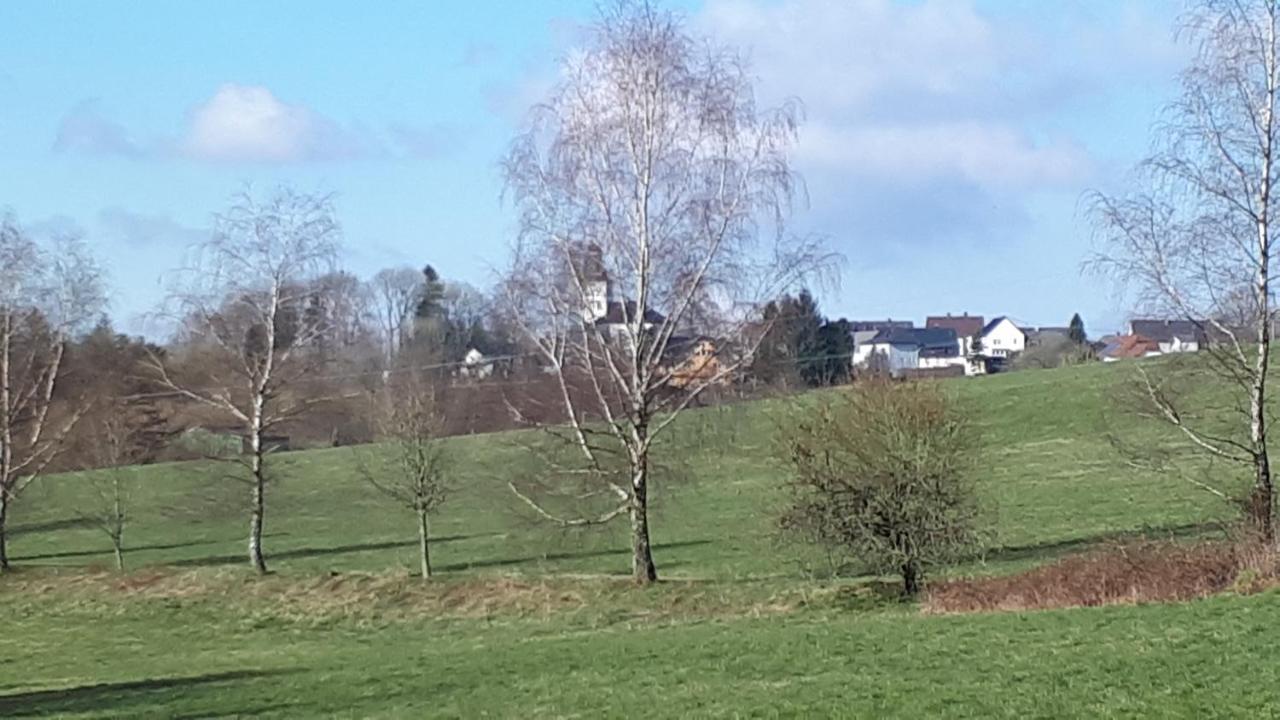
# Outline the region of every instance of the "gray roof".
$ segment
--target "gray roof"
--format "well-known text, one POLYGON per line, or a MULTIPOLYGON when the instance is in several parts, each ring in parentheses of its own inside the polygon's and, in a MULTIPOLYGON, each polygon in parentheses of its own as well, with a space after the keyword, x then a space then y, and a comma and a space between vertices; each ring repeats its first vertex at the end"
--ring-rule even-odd
POLYGON ((924 355, 932 357, 948 357, 960 354, 956 331, 950 328, 895 328, 883 331, 876 336, 874 342, 879 343, 914 346, 924 355))
POLYGON ((874 329, 869 329, 867 330, 856 330, 851 333, 855 347, 861 345, 872 342, 879 333, 879 331, 874 329))
POLYGON ((913 322, 909 320, 900 320, 886 319, 884 320, 872 320, 850 321, 850 329, 854 331, 878 331, 897 328, 898 329, 909 329, 913 327, 913 322))
POLYGON ((1195 322, 1188 320, 1135 319, 1130 321, 1131 334, 1139 335, 1157 342, 1167 343, 1172 341, 1176 338, 1185 341, 1203 341, 1205 334, 1203 328, 1195 322))

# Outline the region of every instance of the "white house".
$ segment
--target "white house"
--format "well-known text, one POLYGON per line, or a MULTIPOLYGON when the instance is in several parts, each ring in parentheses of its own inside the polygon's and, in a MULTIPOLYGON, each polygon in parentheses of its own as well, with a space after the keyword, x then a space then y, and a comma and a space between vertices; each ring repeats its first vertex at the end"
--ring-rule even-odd
POLYGON ((477 379, 484 379, 489 377, 493 372, 494 366, 492 361, 488 361, 482 353, 476 348, 471 348, 464 356, 462 365, 459 369, 459 374, 465 377, 477 379))
POLYGON ((853 367, 860 367, 865 366, 870 358, 871 353, 875 350, 874 340, 881 331, 874 329, 867 330, 856 330, 852 332, 852 341, 853 345, 852 360, 853 367))
POLYGON ((877 367, 888 371, 891 375, 898 376, 907 371, 939 369, 955 365, 963 366, 966 360, 959 352, 960 344, 954 331, 946 328, 889 328, 878 332, 869 340, 858 336, 869 331, 855 331, 854 365, 862 367, 877 367))
POLYGON ((1004 315, 993 319, 983 328, 981 335, 981 354, 988 357, 996 357, 1009 358, 1026 350, 1027 340, 1026 334, 1004 315))

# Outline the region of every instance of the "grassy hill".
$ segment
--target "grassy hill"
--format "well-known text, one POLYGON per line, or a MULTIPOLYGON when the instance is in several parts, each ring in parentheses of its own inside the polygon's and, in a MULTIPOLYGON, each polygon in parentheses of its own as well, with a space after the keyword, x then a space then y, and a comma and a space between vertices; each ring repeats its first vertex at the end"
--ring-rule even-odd
MULTIPOLYGON (((22 571, 0 580, 0 617, 10 618, 0 637, 0 716, 65 714, 103 717, 197 715, 497 716, 776 715, 780 714, 1016 716, 1211 715, 1270 707, 1277 667, 1264 636, 1280 617, 1277 595, 1215 599, 1194 604, 982 616, 932 617, 881 599, 854 582, 813 580, 800 570, 812 557, 775 541, 778 471, 769 459, 770 430, 813 397, 700 410, 682 419, 668 449, 677 471, 656 493, 655 558, 667 584, 639 592, 606 577, 629 569, 624 529, 568 533, 530 522, 519 513, 504 483, 531 467, 518 435, 477 436, 453 440, 461 490, 436 523, 434 556, 444 578, 426 588, 406 577, 414 562, 414 528, 407 514, 367 491, 357 476, 360 448, 281 455, 281 476, 269 499, 266 548, 275 576, 259 581, 243 570, 242 487, 219 478, 224 468, 197 463, 140 467, 128 558, 136 570, 120 580, 79 567, 110 563, 106 538, 75 523, 73 509, 84 496, 82 478, 67 476, 39 484, 17 509, 12 554, 22 571)), ((981 430, 988 457, 982 487, 993 510, 998 539, 986 562, 963 572, 1004 572, 1130 533, 1187 534, 1206 530, 1228 510, 1184 482, 1125 469, 1102 433, 1123 420, 1108 418, 1108 397, 1125 378, 1123 366, 1096 366, 1018 373, 951 383, 981 430)), ((1123 427, 1140 440, 1149 429, 1123 427)))

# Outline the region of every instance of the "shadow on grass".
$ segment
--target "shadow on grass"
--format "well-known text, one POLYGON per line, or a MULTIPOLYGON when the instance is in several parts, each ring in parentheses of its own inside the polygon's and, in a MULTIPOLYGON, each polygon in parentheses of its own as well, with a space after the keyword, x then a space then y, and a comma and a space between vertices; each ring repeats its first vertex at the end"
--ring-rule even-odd
POLYGON ((1060 541, 1018 546, 1010 546, 994 549, 986 555, 987 562, 1006 562, 1028 560, 1051 560, 1070 553, 1091 549, 1104 544, 1144 539, 1182 539, 1200 536, 1208 533, 1225 531, 1225 526, 1219 522, 1201 522, 1162 527, 1154 527, 1106 533, 1060 541))
MULTIPOLYGON (((124 713, 132 706, 145 704, 150 712, 157 710, 156 705, 170 699, 189 699, 189 694, 200 686, 248 681, 303 672, 300 668, 271 670, 234 671, 182 677, 160 678, 124 682, 91 684, 51 690, 44 690, 0 695, 0 717, 29 717, 89 712, 124 713)), ((256 713, 271 709, 258 707, 237 711, 243 713, 256 713)))
MULTIPOLYGON (((14 561, 26 561, 60 559, 100 556, 109 556, 112 551, 108 548, 98 548, 100 549, 67 551, 29 555, 18 555, 13 557, 14 561)), ((229 542, 225 540, 208 540, 173 543, 126 546, 125 550, 126 554, 139 551, 156 550, 168 550, 207 545, 217 545, 229 542)))
POLYGON ((8 528, 8 534, 13 538, 25 535, 53 532, 70 529, 89 528, 94 526, 93 521, 83 518, 65 518, 61 519, 43 522, 14 525, 8 528))
MULTIPOLYGON (((564 552, 556 552, 513 558, 506 558, 447 564, 439 568, 444 571, 462 571, 466 570, 502 567, 598 557, 619 556, 630 556, 631 548, 612 548, 608 549, 587 550, 564 552)), ((653 544, 652 548, 654 552, 673 549, 706 545, 711 544, 711 540, 706 539, 668 543, 653 544)), ((668 562, 658 562, 661 568, 677 567, 681 564, 672 560, 668 562)))
MULTIPOLYGON (((413 540, 366 543, 317 548, 308 547, 276 552, 267 552, 267 561, 319 557, 373 551, 417 547, 418 540, 413 540)), ((244 552, 226 555, 210 556, 175 561, 168 564, 178 567, 200 567, 244 563, 246 558, 244 552)), ((445 536, 431 539, 433 544, 451 542, 494 535, 495 533, 445 536)))

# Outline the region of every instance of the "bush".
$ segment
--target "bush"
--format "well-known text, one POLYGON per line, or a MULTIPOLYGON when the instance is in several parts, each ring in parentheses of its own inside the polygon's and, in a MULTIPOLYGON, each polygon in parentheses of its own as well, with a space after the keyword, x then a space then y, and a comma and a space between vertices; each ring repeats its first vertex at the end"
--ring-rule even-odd
POLYGON ((1081 364, 1096 360, 1096 355, 1090 346, 1072 341, 1068 337, 1051 335, 1044 338, 1039 345, 1030 347, 1016 357, 1011 364, 1015 370, 1031 369, 1048 369, 1081 364))
POLYGON ((777 453, 791 471, 789 482, 790 502, 780 521, 786 535, 818 544, 861 563, 873 571, 900 574, 906 595, 916 595, 927 570, 971 555, 980 547, 979 508, 973 481, 976 442, 963 417, 935 383, 874 381, 859 384, 831 395, 815 409, 795 414, 779 433, 777 453))

